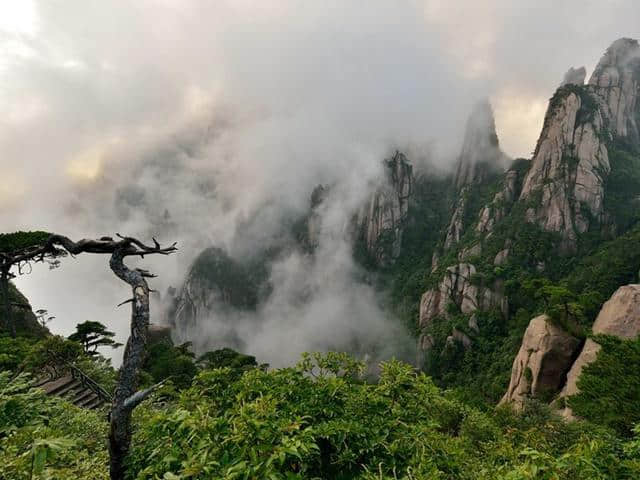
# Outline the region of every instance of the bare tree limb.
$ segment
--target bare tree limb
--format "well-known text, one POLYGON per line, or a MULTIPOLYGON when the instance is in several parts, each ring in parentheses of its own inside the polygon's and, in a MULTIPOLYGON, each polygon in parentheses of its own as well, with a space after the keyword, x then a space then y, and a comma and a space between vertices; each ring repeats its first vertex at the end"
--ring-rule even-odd
POLYGON ((160 382, 144 390, 136 392, 125 400, 123 404, 123 408, 132 410, 139 404, 143 401, 156 390, 166 383, 167 379, 165 379, 160 382))

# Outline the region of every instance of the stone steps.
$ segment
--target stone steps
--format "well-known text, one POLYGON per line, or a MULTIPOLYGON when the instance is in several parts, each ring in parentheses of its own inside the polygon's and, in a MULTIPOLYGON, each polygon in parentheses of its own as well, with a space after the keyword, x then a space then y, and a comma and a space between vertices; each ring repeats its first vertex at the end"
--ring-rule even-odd
POLYGON ((90 388, 83 384, 80 380, 75 378, 70 374, 66 374, 58 378, 42 377, 36 380, 34 386, 42 389, 48 395, 63 398, 77 406, 82 408, 93 409, 99 408, 105 404, 105 399, 90 388))

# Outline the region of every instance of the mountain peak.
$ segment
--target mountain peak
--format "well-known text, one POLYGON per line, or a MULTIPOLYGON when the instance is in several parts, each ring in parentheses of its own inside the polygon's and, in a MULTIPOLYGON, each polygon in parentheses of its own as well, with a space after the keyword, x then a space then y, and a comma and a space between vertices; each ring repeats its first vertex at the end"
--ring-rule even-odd
POLYGON ((640 103, 638 99, 640 87, 640 46, 637 40, 629 38, 621 38, 612 43, 601 58, 590 79, 589 84, 603 100, 605 111, 611 131, 617 136, 624 138, 632 145, 640 150, 640 131, 637 118, 640 114, 640 103))
POLYGON ((495 122, 492 107, 487 99, 483 99, 475 105, 467 121, 464 139, 456 170, 455 185, 459 189, 468 184, 481 182, 490 170, 500 168, 503 155, 499 148, 499 141, 496 133, 495 122))
POLYGON ((563 80, 560 86, 571 84, 576 85, 584 85, 584 81, 586 77, 586 70, 584 66, 576 69, 572 67, 565 73, 563 80))

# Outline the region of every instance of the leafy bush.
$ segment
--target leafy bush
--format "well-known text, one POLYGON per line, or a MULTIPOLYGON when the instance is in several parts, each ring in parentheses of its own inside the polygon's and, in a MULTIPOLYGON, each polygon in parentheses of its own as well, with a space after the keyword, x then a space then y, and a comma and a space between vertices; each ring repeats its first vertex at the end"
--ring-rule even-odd
POLYGON ((186 388, 190 385, 193 378, 197 373, 198 370, 194 360, 194 354, 189 351, 187 345, 177 347, 164 342, 157 342, 148 347, 146 356, 142 368, 143 372, 150 376, 150 383, 157 383, 168 378, 171 378, 171 383, 179 389, 186 388))
POLYGON ((130 461, 132 478, 259 478, 406 479, 429 478, 484 479, 548 478, 559 479, 588 478, 630 478, 639 473, 635 443, 622 454, 620 441, 606 431, 581 424, 567 425, 545 406, 528 407, 522 415, 502 408, 492 415, 466 406, 449 393, 440 391, 429 378, 406 365, 395 361, 382 363, 377 383, 366 383, 359 374, 363 366, 341 354, 305 356, 297 367, 268 371, 253 368, 239 377, 229 368, 206 370, 199 374, 190 388, 183 391, 171 406, 140 409, 135 416, 139 424, 130 461))
POLYGON ((595 423, 604 425, 615 429, 622 434, 629 435, 634 424, 640 422, 640 378, 637 374, 640 370, 640 339, 626 341, 615 337, 605 336, 597 336, 595 340, 602 346, 595 362, 588 365, 584 368, 577 382, 580 393, 568 399, 568 403, 576 415, 589 419, 595 423))
POLYGON ((30 388, 30 377, 24 374, 15 378, 8 372, 0 372, 0 461, 0 478, 15 480, 40 478, 63 479, 81 478, 98 480, 108 478, 108 458, 106 448, 107 422, 97 412, 80 409, 59 399, 47 397, 41 390, 30 388))

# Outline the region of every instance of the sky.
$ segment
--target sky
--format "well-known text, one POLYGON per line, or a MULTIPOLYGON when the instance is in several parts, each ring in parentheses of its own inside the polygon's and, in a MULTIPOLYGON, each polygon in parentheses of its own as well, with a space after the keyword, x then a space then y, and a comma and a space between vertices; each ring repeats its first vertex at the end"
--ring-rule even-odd
MULTIPOLYGON (((304 210, 313 185, 341 180, 351 192, 346 202, 356 204, 370 193, 365 186, 380 173, 380 160, 396 148, 409 152, 412 162, 429 161, 446 168, 452 165, 461 143, 466 116, 479 98, 491 99, 502 149, 512 157, 529 157, 540 131, 547 102, 569 67, 587 66, 587 78, 609 43, 622 36, 640 38, 640 4, 635 0, 588 0, 384 1, 158 0, 64 1, 0 0, 0 231, 43 229, 79 238, 124 233, 146 238, 162 232, 164 241, 179 241, 180 253, 171 258, 151 259, 144 264, 160 273, 159 286, 179 285, 193 257, 206 245, 221 245, 240 257, 271 241, 285 212, 304 210)), ((110 274, 106 258, 87 256, 65 260, 62 268, 50 271, 41 266, 16 282, 36 308, 47 308, 56 318, 51 330, 68 335, 77 323, 90 318, 109 324, 123 340, 128 328, 127 312, 114 306, 128 297, 127 287, 110 274)), ((318 287, 322 301, 350 304, 318 287)), ((334 219, 327 237, 335 242, 342 219, 334 219)), ((333 271, 343 280, 353 275, 355 266, 333 271)), ((283 266, 296 264, 290 257, 273 271, 282 276, 283 266)), ((372 315, 366 304, 361 317, 384 317, 384 311, 372 315)), ((282 297, 292 279, 284 274, 282 297)))

